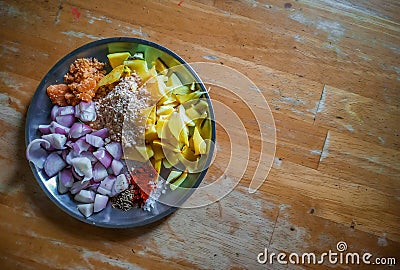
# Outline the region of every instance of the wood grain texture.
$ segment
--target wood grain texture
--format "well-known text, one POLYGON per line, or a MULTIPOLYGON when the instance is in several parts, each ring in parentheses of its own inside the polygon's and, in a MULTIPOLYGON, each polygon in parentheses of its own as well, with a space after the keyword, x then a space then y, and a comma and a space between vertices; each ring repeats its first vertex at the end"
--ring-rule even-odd
POLYGON ((257 255, 266 248, 271 252, 297 253, 335 251, 338 241, 346 241, 349 252, 370 252, 375 257, 392 257, 398 259, 395 267, 372 265, 371 269, 397 269, 400 262, 400 147, 399 143, 400 67, 400 5, 398 1, 332 1, 328 0, 268 1, 239 0, 157 1, 25 1, 0 1, 0 157, 0 260, 2 269, 317 269, 334 267, 340 269, 365 269, 365 265, 331 265, 326 261, 323 266, 310 264, 280 265, 276 260, 271 266, 257 263, 257 255), (197 209, 181 209, 160 221, 142 228, 115 230, 94 227, 77 221, 60 210, 46 197, 35 180, 25 157, 24 127, 27 108, 39 82, 50 68, 68 52, 88 42, 111 36, 123 36, 144 38, 164 45, 190 62, 207 62, 234 68, 252 80, 256 86, 245 90, 247 99, 254 101, 260 94, 267 100, 273 116, 276 129, 276 153, 271 170, 260 189, 254 194, 248 194, 248 187, 257 167, 262 142, 273 148, 272 129, 261 138, 257 121, 248 106, 240 99, 214 86, 210 96, 232 109, 243 123, 248 137, 244 138, 238 131, 227 134, 223 127, 234 129, 237 123, 221 115, 217 129, 217 154, 204 182, 209 183, 222 176, 227 181, 235 181, 239 171, 225 172, 233 154, 235 166, 248 163, 238 185, 230 194, 215 203, 197 209), (233 139, 250 142, 249 149, 241 143, 230 144, 233 139), (73 8, 80 12, 78 17, 72 12, 73 8))

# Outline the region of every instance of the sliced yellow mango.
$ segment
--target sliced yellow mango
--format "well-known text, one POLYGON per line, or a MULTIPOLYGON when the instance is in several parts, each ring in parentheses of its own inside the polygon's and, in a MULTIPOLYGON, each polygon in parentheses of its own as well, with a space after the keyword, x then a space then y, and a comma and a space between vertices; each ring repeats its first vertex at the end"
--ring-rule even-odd
POLYGON ((128 52, 118 52, 116 53, 112 53, 107 55, 108 61, 109 59, 110 64, 113 69, 118 66, 123 64, 125 60, 126 60, 132 55, 128 52))
POLYGON ((163 159, 162 162, 163 160, 163 166, 167 169, 171 168, 172 166, 168 161, 167 159, 163 159))
POLYGON ((167 180, 166 179, 167 183, 171 183, 172 182, 180 176, 181 176, 183 172, 182 171, 178 171, 172 170, 169 174, 167 180))
POLYGON ((189 131, 187 126, 183 126, 183 127, 179 135, 179 142, 184 145, 189 146, 189 131))
POLYGON ((168 126, 171 133, 179 142, 180 134, 185 125, 179 113, 175 112, 173 112, 168 122, 168 126))
POLYGON ((149 80, 157 76, 157 72, 155 68, 155 66, 153 66, 147 73, 142 75, 141 78, 142 78, 142 82, 143 84, 147 82, 149 80))
POLYGON ((172 73, 169 77, 167 82, 166 84, 168 87, 175 88, 180 86, 183 85, 181 81, 178 76, 174 73, 172 73))
POLYGON ((157 108, 156 114, 159 115, 169 115, 173 113, 174 111, 174 106, 172 105, 163 105, 165 106, 161 106, 157 108))
POLYGON ((157 172, 159 175, 161 170, 162 161, 161 159, 157 160, 157 158, 154 162, 154 168, 157 172))
POLYGON ((168 68, 158 57, 154 63, 155 68, 158 73, 165 75, 167 75, 168 68))
POLYGON ((193 105, 191 106, 185 110, 186 115, 192 120, 196 120, 196 119, 200 118, 201 114, 197 111, 193 105))
POLYGON ((155 160, 160 160, 166 157, 164 153, 162 144, 160 140, 158 139, 154 140, 153 140, 152 144, 152 148, 154 153, 154 155, 155 160), (158 143, 155 143, 156 142, 158 143))
POLYGON ((180 161, 185 164, 184 162, 186 161, 190 161, 192 162, 197 160, 197 157, 195 156, 195 152, 190 148, 186 146, 184 146, 181 152, 181 156, 180 161))
POLYGON ((161 139, 165 139, 168 137, 166 136, 167 128, 166 123, 168 123, 168 119, 166 118, 159 118, 157 121, 156 125, 156 129, 158 137, 161 139))
POLYGON ((206 118, 198 125, 198 129, 202 138, 205 139, 211 139, 212 129, 211 120, 207 118, 206 118))
POLYGON ((149 70, 147 66, 147 62, 144 60, 138 59, 134 59, 136 60, 128 60, 123 62, 124 65, 128 66, 131 70, 135 71, 137 75, 139 75, 143 80, 143 77, 146 77, 149 72, 149 70))
POLYGON ((106 85, 111 84, 118 81, 120 79, 124 72, 124 65, 120 65, 116 67, 112 70, 112 71, 102 78, 98 83, 96 87, 96 89, 100 87, 106 85))
POLYGON ((183 105, 179 105, 178 108, 178 113, 179 113, 182 120, 186 125, 191 126, 195 126, 195 123, 187 116, 186 111, 183 105))
POLYGON ((200 113, 198 114, 202 114, 208 110, 208 104, 206 100, 202 99, 194 105, 194 108, 200 113))
POLYGON ((188 172, 186 171, 182 173, 175 181, 176 182, 171 183, 170 186, 171 190, 176 190, 177 186, 178 187, 186 180, 188 172))
POLYGON ((145 134, 145 138, 146 142, 150 142, 156 139, 158 139, 158 135, 157 133, 156 126, 153 124, 148 124, 146 127, 145 134))
POLYGON ((195 127, 193 137, 194 151, 195 149, 195 155, 204 154, 205 154, 207 150, 207 146, 206 143, 201 136, 197 127, 195 127))
POLYGON ((177 87, 172 90, 172 93, 176 95, 179 94, 177 95, 182 95, 191 93, 191 92, 188 86, 182 86, 184 85, 177 87))
POLYGON ((176 95, 176 99, 182 104, 191 100, 197 99, 202 95, 205 93, 200 91, 196 91, 188 94, 182 95, 176 95))

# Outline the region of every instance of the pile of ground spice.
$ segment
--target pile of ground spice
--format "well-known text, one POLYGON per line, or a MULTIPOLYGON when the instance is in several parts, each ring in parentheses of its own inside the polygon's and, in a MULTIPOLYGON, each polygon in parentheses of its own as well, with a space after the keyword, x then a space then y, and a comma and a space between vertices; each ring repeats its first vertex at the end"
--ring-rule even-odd
POLYGON ((154 183, 158 176, 156 170, 151 166, 145 166, 136 168, 131 172, 129 188, 122 192, 116 196, 111 198, 112 207, 126 211, 136 206, 140 207, 145 205, 150 195, 155 188, 156 187, 154 183))
POLYGON ((150 94, 144 87, 138 88, 141 81, 139 76, 132 72, 131 76, 121 78, 120 82, 104 97, 100 99, 96 102, 96 111, 98 116, 96 120, 90 124, 95 129, 107 128, 110 133, 110 139, 114 141, 121 142, 122 132, 125 124, 125 129, 131 138, 135 140, 134 136, 143 136, 145 129, 144 123, 139 124, 141 121, 139 112, 150 105, 148 105, 150 94), (128 127, 124 121, 129 123, 128 127))
POLYGON ((65 84, 50 85, 47 89, 47 93, 53 104, 56 104, 60 106, 75 105, 83 101, 90 102, 96 93, 96 85, 104 76, 106 72, 104 69, 104 63, 100 62, 95 58, 79 58, 70 65, 69 72, 64 77, 65 84))

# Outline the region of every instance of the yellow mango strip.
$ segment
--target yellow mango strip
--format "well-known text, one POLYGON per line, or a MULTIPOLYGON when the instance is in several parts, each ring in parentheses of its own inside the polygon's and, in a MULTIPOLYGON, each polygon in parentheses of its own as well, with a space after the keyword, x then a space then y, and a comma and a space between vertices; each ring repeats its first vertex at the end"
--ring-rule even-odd
POLYGON ((171 190, 176 190, 176 188, 180 186, 184 181, 187 177, 188 172, 186 171, 182 173, 175 182, 171 183, 170 186, 171 190))

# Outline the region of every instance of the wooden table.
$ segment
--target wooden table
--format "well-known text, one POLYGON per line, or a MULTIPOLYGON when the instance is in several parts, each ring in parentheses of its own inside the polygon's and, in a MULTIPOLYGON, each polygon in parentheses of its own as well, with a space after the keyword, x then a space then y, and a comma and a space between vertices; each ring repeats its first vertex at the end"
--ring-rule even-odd
MULTIPOLYGON (((396 270, 400 267, 400 45, 400 5, 398 1, 275 1, 213 1, 209 0, 187 1, 0 1, 0 103, 0 158, 0 260, 2 269, 265 269, 322 269, 318 264, 280 265, 276 260, 271 266, 257 263, 257 255, 266 248, 271 252, 299 253, 337 251, 336 244, 340 241, 347 242, 347 252, 371 253, 374 257, 392 257, 397 259, 396 270), (255 143, 250 149, 254 155, 240 183, 230 194, 214 204, 195 209, 180 209, 168 217, 147 227, 116 230, 94 227, 76 220, 58 209, 40 189, 25 158, 24 125, 28 105, 39 82, 49 69, 66 53, 90 41, 113 36, 139 37, 165 45, 189 61, 204 61, 232 67, 249 77, 257 86, 268 102, 275 120, 277 136, 277 149, 272 168, 262 187, 255 194, 249 194, 247 188, 254 171, 260 144, 255 143)), ((244 104, 227 97, 225 103, 238 111, 245 111, 244 104)), ((221 150, 229 143, 222 130, 218 128, 217 141, 221 150)), ((365 265, 358 266, 341 264, 331 265, 325 259, 325 267, 365 269, 365 265)), ((222 170, 227 158, 222 150, 215 163, 222 170)), ((211 170, 206 178, 211 179, 218 174, 218 170, 211 170)), ((375 264, 371 269, 384 268, 375 264)), ((254 132, 247 126, 250 135, 254 132)), ((242 119, 250 116, 244 113, 242 119)))

